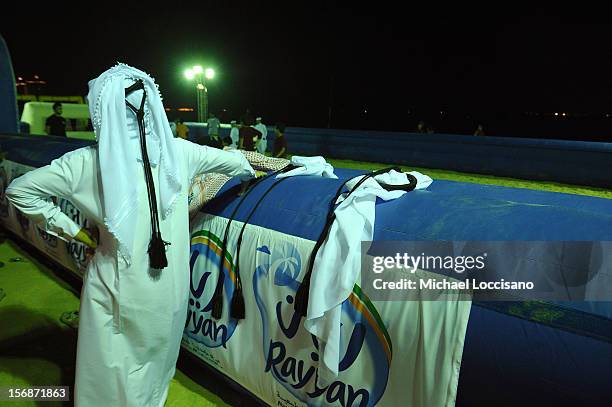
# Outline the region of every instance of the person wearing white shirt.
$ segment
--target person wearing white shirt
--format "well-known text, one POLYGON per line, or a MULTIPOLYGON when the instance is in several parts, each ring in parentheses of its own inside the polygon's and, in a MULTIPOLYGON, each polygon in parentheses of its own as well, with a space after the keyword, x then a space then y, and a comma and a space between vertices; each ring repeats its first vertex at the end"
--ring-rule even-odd
POLYGON ((221 143, 220 136, 219 138, 220 130, 220 122, 218 118, 216 117, 214 113, 210 113, 210 117, 207 121, 207 125, 208 133, 209 138, 219 144, 221 143))
POLYGON ((231 123, 230 137, 231 141, 231 147, 236 148, 238 147, 239 135, 239 127, 236 121, 237 120, 232 120, 231 123))
POLYGON ((256 147, 258 152, 261 154, 264 154, 267 148, 267 127, 262 123, 262 119, 261 117, 257 117, 256 119, 256 123, 254 127, 255 129, 259 131, 262 135, 261 139, 258 142, 256 147))

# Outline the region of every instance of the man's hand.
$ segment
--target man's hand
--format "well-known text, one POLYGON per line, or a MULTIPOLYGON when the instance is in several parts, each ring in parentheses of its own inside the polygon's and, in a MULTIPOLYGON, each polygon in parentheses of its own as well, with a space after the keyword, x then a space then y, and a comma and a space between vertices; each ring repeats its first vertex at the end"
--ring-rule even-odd
POLYGON ((74 236, 74 240, 78 241, 84 244, 90 248, 92 249, 96 249, 97 247, 97 243, 90 235, 86 230, 87 229, 83 228, 74 236))

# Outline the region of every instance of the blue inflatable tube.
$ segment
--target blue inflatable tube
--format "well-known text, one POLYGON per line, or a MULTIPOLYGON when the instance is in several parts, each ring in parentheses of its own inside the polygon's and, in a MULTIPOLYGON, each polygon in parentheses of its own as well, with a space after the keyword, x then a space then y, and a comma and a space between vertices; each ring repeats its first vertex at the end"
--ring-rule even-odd
MULTIPOLYGON (((612 363, 612 302, 543 303, 537 302, 473 302, 466 338, 458 392, 457 405, 469 406, 512 405, 612 405, 608 370, 612 363), (548 321, 541 315, 555 315, 555 321, 548 321)), ((376 214, 375 240, 529 240, 539 241, 612 240, 612 200, 592 197, 449 181, 435 181, 427 190, 413 191, 401 199, 377 203, 376 214)), ((312 240, 317 239, 324 225, 328 204, 342 180, 363 172, 338 169, 339 181, 316 178, 288 179, 271 191, 253 215, 249 223, 312 240)), ((235 181, 231 181, 206 208, 207 212, 228 218, 239 201, 235 197, 235 181)), ((254 190, 238 210, 235 219, 244 221, 255 203, 274 181, 268 178, 254 190)))

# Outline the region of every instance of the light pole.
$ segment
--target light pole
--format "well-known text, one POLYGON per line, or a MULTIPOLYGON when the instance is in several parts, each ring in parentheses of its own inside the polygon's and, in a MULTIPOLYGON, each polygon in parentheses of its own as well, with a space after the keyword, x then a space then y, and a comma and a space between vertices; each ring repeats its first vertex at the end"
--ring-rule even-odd
POLYGON ((196 84, 197 112, 197 121, 202 123, 207 121, 208 115, 208 97, 206 84, 206 80, 212 79, 215 74, 214 70, 210 68, 203 69, 201 65, 196 65, 184 72, 185 77, 189 80, 195 80, 196 84))

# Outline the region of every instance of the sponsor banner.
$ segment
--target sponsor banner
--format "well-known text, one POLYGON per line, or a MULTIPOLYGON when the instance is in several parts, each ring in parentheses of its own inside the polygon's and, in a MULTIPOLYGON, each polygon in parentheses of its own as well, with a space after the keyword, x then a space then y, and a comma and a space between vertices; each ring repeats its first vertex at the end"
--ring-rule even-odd
POLYGON ((377 300, 435 300, 444 299, 447 293, 462 294, 469 300, 486 301, 612 301, 612 242, 608 241, 374 241, 362 243, 362 255, 361 286, 370 297, 377 300))
MULTIPOLYGON (((0 221, 4 227, 17 235, 24 240, 67 269, 81 276, 86 266, 86 245, 75 241, 67 242, 50 233, 45 232, 42 228, 35 224, 8 202, 5 195, 6 189, 12 180, 35 168, 8 160, 4 160, 0 165, 0 221)), ((78 225, 90 229, 93 233, 92 225, 71 202, 65 199, 59 199, 51 198, 58 204, 62 211, 72 218, 78 225)))
POLYGON ((221 260, 222 246, 228 219, 200 213, 192 225, 190 273, 191 277, 189 308, 183 338, 183 346, 269 404, 276 406, 387 406, 410 405, 447 406, 454 404, 464 339, 471 303, 455 297, 446 301, 374 302, 356 284, 351 295, 342 305, 339 376, 333 382, 322 384, 318 379, 318 370, 324 344, 303 328, 304 318, 293 311, 295 295, 303 277, 314 242, 252 225, 247 225, 242 239, 239 263, 236 252, 236 243, 243 223, 233 221, 228 232, 228 251, 221 260), (229 317, 230 303, 237 284, 241 284, 245 302, 246 318, 239 321, 229 317), (222 319, 216 320, 211 316, 213 295, 220 271, 221 263, 224 283, 222 319))

